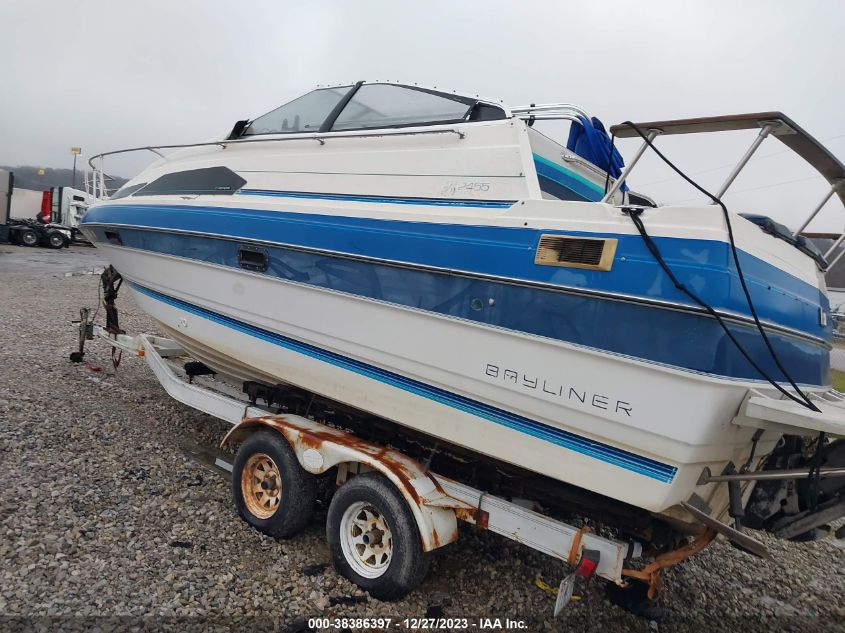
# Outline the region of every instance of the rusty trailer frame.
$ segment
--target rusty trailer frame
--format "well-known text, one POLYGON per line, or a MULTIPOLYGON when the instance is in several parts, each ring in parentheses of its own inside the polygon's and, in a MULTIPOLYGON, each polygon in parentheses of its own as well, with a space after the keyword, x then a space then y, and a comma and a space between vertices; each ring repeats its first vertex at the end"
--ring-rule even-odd
MULTIPOLYGON (((103 338, 114 348, 143 357, 166 392, 175 399, 193 408, 233 424, 222 444, 239 442, 259 428, 272 428, 286 438, 293 449, 301 466, 310 473, 321 474, 337 466, 340 484, 352 473, 376 469, 395 485, 407 502, 418 524, 424 552, 438 549, 458 539, 457 521, 462 521, 506 537, 571 565, 577 565, 586 549, 600 553, 595 575, 624 586, 623 572, 629 562, 642 556, 642 544, 604 537, 585 529, 576 527, 451 479, 429 471, 413 459, 396 450, 360 439, 354 435, 298 415, 274 415, 271 411, 250 403, 239 388, 219 378, 199 376, 189 380, 182 367, 189 356, 176 342, 166 338, 144 334, 133 336, 111 333, 101 326, 89 324, 84 338, 103 338)), ((220 463, 221 467, 231 470, 231 464, 220 463)))

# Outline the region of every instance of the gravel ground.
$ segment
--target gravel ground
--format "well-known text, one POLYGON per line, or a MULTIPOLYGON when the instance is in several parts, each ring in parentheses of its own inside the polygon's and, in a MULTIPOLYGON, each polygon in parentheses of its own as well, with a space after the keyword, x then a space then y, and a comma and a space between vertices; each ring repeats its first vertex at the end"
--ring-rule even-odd
MULTIPOLYGON (((0 299, 3 336, 0 401, 0 630, 144 629, 199 630, 257 629, 305 631, 308 617, 380 617, 465 616, 509 618, 523 621, 527 631, 550 631, 845 630, 845 549, 839 540, 794 545, 756 534, 774 553, 773 561, 759 561, 721 542, 665 575, 667 616, 659 623, 631 616, 608 602, 597 582, 586 587, 560 620, 551 619, 554 598, 535 586, 536 576, 555 586, 564 571, 558 563, 493 534, 464 530, 459 542, 435 553, 429 576, 421 588, 403 601, 387 604, 371 599, 333 571, 324 541, 324 507, 303 535, 281 542, 254 531, 235 516, 226 479, 188 458, 182 448, 187 441, 214 447, 227 425, 179 404, 166 395, 141 359, 126 358, 115 372, 105 344, 90 344, 84 365, 73 365, 66 360, 76 341, 70 323, 82 305, 95 306, 98 276, 83 273, 103 264, 94 250, 80 247, 59 251, 0 246, 0 299)), ((128 332, 155 331, 124 291, 119 301, 122 325, 128 332)))

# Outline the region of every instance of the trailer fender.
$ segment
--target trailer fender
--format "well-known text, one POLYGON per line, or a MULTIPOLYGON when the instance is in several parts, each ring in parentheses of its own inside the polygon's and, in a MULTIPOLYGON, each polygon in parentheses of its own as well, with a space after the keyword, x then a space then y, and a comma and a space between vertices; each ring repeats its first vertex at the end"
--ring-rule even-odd
POLYGON ((414 460, 398 451, 363 440, 351 434, 296 415, 281 415, 246 418, 232 428, 221 443, 221 447, 231 443, 239 443, 254 432, 263 428, 270 428, 283 435, 294 451, 301 466, 310 473, 320 474, 339 464, 350 463, 363 464, 379 472, 395 485, 407 502, 417 522, 424 551, 430 551, 457 540, 458 533, 456 512, 472 508, 468 504, 447 495, 438 481, 424 468, 414 460))

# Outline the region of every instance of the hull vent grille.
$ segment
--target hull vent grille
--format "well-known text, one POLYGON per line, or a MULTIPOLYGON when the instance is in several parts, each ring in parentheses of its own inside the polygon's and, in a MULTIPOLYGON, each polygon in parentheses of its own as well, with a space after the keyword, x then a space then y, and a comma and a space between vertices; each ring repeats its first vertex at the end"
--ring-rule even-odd
POLYGON ((611 269, 618 240, 611 238, 592 238, 572 237, 546 234, 541 236, 535 258, 535 263, 541 265, 560 266, 607 271, 611 269))

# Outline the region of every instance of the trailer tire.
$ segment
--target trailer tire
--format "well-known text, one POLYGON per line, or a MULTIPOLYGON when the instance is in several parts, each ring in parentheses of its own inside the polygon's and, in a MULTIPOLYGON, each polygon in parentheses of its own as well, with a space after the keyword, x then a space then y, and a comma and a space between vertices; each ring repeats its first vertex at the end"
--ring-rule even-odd
POLYGON ((309 522, 313 514, 316 497, 316 478, 301 467, 292 449, 284 437, 277 432, 269 430, 259 430, 244 441, 237 453, 232 470, 232 490, 234 504, 240 516, 253 527, 266 534, 278 538, 288 538, 301 531, 309 522))
POLYGON ((39 242, 39 237, 37 232, 31 228, 24 228, 19 230, 17 237, 20 244, 29 247, 37 246, 39 242))
POLYGON ((327 519, 327 538, 335 567, 339 573, 380 600, 395 600, 404 597, 422 581, 428 569, 430 559, 422 549, 417 523, 405 500, 392 483, 379 473, 366 473, 350 479, 334 495, 329 507, 327 519))

